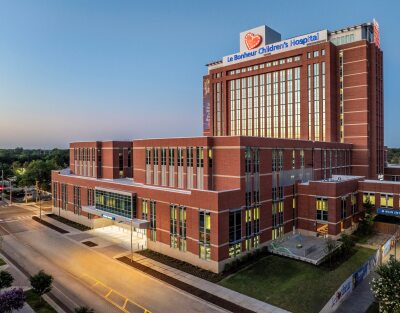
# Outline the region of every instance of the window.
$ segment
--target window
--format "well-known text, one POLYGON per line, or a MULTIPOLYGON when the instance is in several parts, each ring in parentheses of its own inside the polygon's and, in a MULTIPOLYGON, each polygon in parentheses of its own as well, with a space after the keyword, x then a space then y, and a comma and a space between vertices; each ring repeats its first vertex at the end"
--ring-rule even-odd
POLYGON ((132 166, 132 149, 130 148, 128 148, 128 168, 131 168, 132 166))
POLYGON ((293 148, 292 153, 292 169, 295 169, 295 164, 296 156, 296 152, 293 148))
POLYGON ((307 58, 310 59, 311 59, 311 52, 308 52, 307 54, 307 58))
POLYGON ((380 205, 381 207, 386 208, 393 208, 393 194, 381 194, 380 205))
POLYGON ((241 242, 242 238, 241 231, 241 210, 237 210, 229 212, 229 255, 230 257, 234 257, 241 253, 241 242))
POLYGON ((304 168, 305 164, 304 150, 302 150, 304 149, 300 150, 300 154, 301 168, 304 168))
POLYGON ((193 149, 192 147, 188 147, 187 150, 187 166, 189 167, 193 167, 193 149))
POLYGON ((325 54, 325 49, 322 49, 321 51, 321 55, 324 56, 325 54))
POLYGON ((123 149, 120 149, 119 152, 118 156, 119 166, 119 175, 120 177, 124 177, 124 173, 123 158, 123 149))
POLYGON ((53 207, 58 207, 58 200, 57 202, 58 194, 58 185, 55 181, 53 184, 53 207))
POLYGON ((319 51, 317 50, 313 52, 313 56, 314 58, 319 56, 319 51))
POLYGON ((177 232, 177 205, 171 204, 170 207, 170 247, 172 248, 176 248, 178 247, 177 232))
POLYGON ((150 240, 152 241, 156 241, 156 203, 154 200, 150 200, 150 240))
POLYGON ((204 148, 202 147, 197 147, 196 150, 196 166, 199 167, 204 167, 204 148))
POLYGON ((284 201, 282 200, 274 201, 273 199, 272 206, 272 240, 274 240, 278 238, 283 235, 284 230, 283 228, 284 218, 283 214, 284 210, 284 201))
POLYGON ((354 214, 358 211, 357 202, 357 194, 352 194, 351 196, 351 200, 352 214, 354 214))
POLYGON ((187 250, 186 237, 186 208, 184 207, 179 207, 179 250, 184 252, 187 250))
POLYGON ((323 221, 328 221, 328 199, 324 198, 316 198, 316 220, 323 221))
POLYGON ((73 189, 73 204, 74 214, 80 215, 81 213, 81 188, 77 186, 74 186, 73 189))
MULTIPOLYGON (((175 152, 174 148, 169 148, 169 166, 174 166, 174 152, 175 152)), ((171 173, 170 174, 171 176, 171 173)))
POLYGON ((103 190, 97 189, 95 191, 96 198, 95 196, 95 205, 97 209, 128 218, 132 217, 136 218, 136 205, 135 196, 107 191, 103 190))
POLYGON ((63 210, 67 210, 68 206, 68 192, 67 185, 65 184, 61 184, 61 207, 63 210))
POLYGON ((87 202, 88 206, 94 206, 95 204, 95 194, 94 189, 92 189, 88 188, 87 191, 87 200, 88 198, 87 202))
POLYGON ((199 214, 199 257, 202 259, 206 260, 210 260, 211 256, 210 237, 211 220, 210 212, 205 211, 200 209, 199 214))
POLYGON ((144 220, 148 220, 148 200, 144 199, 142 199, 142 219, 144 220))
POLYGON ((166 165, 166 148, 162 147, 164 148, 161 148, 161 165, 166 165))
POLYGON ((346 197, 342 197, 341 200, 341 220, 346 219, 347 215, 347 199, 346 197))
POLYGON ((375 194, 373 193, 367 192, 363 194, 363 203, 365 204, 369 202, 371 205, 375 205, 375 194))
POLYGON ((151 163, 151 152, 150 148, 146 148, 146 165, 150 165, 151 163))

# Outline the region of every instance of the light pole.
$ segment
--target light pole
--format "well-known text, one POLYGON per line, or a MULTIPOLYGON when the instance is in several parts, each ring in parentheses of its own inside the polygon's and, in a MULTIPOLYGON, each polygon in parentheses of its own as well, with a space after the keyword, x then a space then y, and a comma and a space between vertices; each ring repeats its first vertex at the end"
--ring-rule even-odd
POLYGON ((2 176, 1 174, 2 180, 2 189, 1 196, 1 200, 4 201, 4 171, 2 168, 2 176))
POLYGON ((10 187, 10 204, 9 204, 11 207, 12 203, 12 180, 10 179, 8 179, 10 187))
POLYGON ((36 181, 36 189, 37 195, 39 198, 39 205, 40 215, 40 219, 42 219, 42 215, 41 204, 40 192, 39 183, 40 182, 36 181))
POLYGON ((131 196, 131 216, 130 227, 131 235, 130 240, 131 256, 131 263, 133 260, 133 196, 131 196))

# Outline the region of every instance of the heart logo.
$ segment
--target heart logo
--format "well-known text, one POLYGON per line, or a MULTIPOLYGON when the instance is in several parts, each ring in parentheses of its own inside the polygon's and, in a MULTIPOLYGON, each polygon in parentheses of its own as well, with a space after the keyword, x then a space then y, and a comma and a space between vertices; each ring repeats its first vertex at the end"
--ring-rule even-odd
POLYGON ((249 51, 257 47, 261 44, 262 40, 262 36, 260 35, 256 35, 250 32, 245 35, 245 43, 249 51))

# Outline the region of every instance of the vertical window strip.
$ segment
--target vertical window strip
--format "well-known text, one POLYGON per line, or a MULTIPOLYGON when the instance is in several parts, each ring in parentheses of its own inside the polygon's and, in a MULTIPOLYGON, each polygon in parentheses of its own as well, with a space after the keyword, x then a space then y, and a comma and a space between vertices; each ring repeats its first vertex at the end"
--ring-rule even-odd
POLYGON ((312 89, 311 82, 311 64, 308 64, 307 69, 307 73, 308 79, 307 78, 308 87, 308 140, 312 140, 312 104, 311 87, 312 89))
POLYGON ((251 76, 247 78, 247 135, 249 136, 253 136, 253 76, 251 76))
POLYGON ((320 138, 320 127, 319 129, 320 123, 320 118, 319 114, 320 110, 320 105, 319 101, 320 97, 319 90, 319 63, 316 63, 312 66, 314 66, 314 114, 314 140, 319 142, 320 138))
POLYGON ((322 62, 322 141, 326 141, 326 84, 326 74, 325 76, 326 71, 325 66, 325 62, 322 62))
POLYGON ((273 92, 272 90, 273 96, 273 137, 278 138, 279 136, 279 104, 278 83, 279 85, 278 78, 278 72, 274 72, 273 75, 273 92))
POLYGON ((300 106, 301 102, 300 93, 300 68, 298 67, 294 69, 295 75, 294 74, 295 81, 295 137, 296 139, 300 139, 300 106))
POLYGON ((259 94, 260 98, 260 135, 261 137, 265 137, 265 92, 265 74, 261 74, 260 77, 260 83, 259 81, 260 90, 259 94))
POLYGON ((230 86, 230 112, 231 116, 230 121, 230 132, 231 136, 235 135, 236 130, 235 109, 235 93, 236 95, 235 86, 235 82, 236 81, 232 80, 229 82, 230 86))
POLYGON ((241 100, 242 114, 241 135, 246 137, 247 133, 247 93, 246 82, 246 78, 242 78, 241 81, 242 86, 241 91, 241 100))
POLYGON ((280 74, 280 138, 286 138, 286 71, 281 69, 280 74))
POLYGON ((287 132, 287 138, 293 138, 293 70, 288 68, 287 73, 287 120, 288 127, 287 132))

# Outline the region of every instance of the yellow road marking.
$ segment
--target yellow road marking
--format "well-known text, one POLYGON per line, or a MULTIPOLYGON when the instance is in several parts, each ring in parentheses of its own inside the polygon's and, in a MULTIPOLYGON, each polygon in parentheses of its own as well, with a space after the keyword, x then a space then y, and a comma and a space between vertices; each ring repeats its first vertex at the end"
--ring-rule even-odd
POLYGON ((89 285, 92 290, 96 293, 102 297, 107 301, 115 306, 122 311, 126 313, 131 313, 126 308, 127 303, 130 302, 136 306, 142 309, 144 313, 151 313, 151 311, 147 310, 147 309, 128 298, 124 296, 117 291, 109 287, 97 279, 94 278, 86 274, 84 274, 80 279, 88 285, 89 285), (111 299, 109 299, 109 296, 113 293, 114 293, 123 299, 124 299, 124 303, 122 307, 111 299), (94 288, 98 285, 110 290, 104 295, 102 294, 94 288), (89 279, 95 282, 95 283, 91 285, 87 280, 88 279, 89 279))

